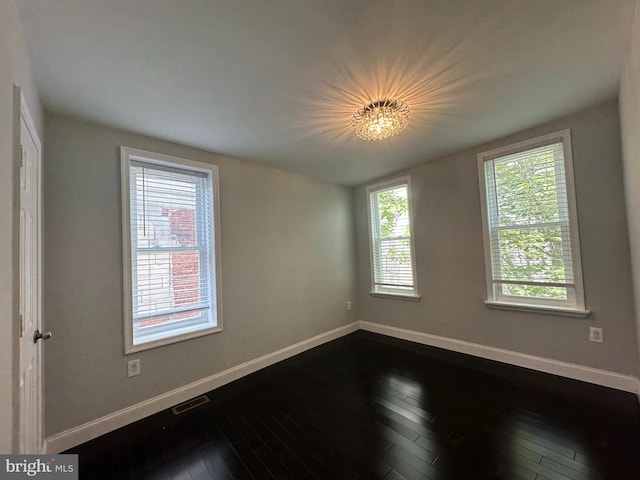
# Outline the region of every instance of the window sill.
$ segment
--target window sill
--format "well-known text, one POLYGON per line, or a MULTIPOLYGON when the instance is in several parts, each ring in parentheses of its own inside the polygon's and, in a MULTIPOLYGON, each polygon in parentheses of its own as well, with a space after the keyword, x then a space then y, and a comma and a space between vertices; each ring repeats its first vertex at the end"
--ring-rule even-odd
POLYGON ((125 354, 129 354, 172 344, 211 334, 222 332, 223 330, 222 326, 216 326, 188 332, 147 342, 127 345, 125 349, 125 354))
POLYGON ((420 301, 421 297, 420 295, 413 295, 397 294, 380 292, 370 291, 369 295, 374 297, 387 298, 402 300, 409 301, 420 301))
POLYGON ((573 317, 585 318, 590 315, 591 311, 587 310, 569 308, 535 305, 489 301, 484 301, 485 305, 489 308, 494 309, 499 309, 516 311, 520 311, 550 315, 568 316, 573 317))

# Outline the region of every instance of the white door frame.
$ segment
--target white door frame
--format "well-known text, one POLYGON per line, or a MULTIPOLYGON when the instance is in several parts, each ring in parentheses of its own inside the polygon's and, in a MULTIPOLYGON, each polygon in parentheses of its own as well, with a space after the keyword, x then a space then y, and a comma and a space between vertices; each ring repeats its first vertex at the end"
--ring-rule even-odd
MULTIPOLYGON (((17 440, 14 448, 20 453, 44 453, 44 396, 43 380, 44 376, 43 367, 42 340, 34 345, 29 340, 33 338, 33 330, 24 330, 24 338, 20 338, 22 327, 19 308, 16 314, 18 319, 15 337, 16 341, 17 353, 14 357, 17 361, 14 369, 16 393, 17 407, 14 412, 17 440), (25 344, 35 349, 37 385, 35 394, 36 398, 35 402, 37 413, 33 422, 23 426, 21 419, 22 406, 20 400, 21 350, 25 344), (35 440, 36 446, 34 451, 20 452, 23 429, 27 429, 26 434, 35 440)), ((20 185, 23 143, 21 132, 23 123, 37 150, 35 161, 36 179, 36 206, 35 239, 36 265, 35 298, 32 303, 35 307, 34 325, 43 331, 43 277, 42 273, 43 255, 42 241, 43 221, 43 209, 42 196, 43 190, 42 169, 42 145, 21 89, 14 85, 14 137, 18 145, 14 145, 18 164, 18 200, 17 211, 21 210, 20 191, 20 185)), ((19 300, 22 294, 20 272, 16 287, 19 300)), ((22 247, 19 243, 17 251, 18 257, 22 247)), ((20 218, 18 213, 18 229, 20 229, 20 218)))

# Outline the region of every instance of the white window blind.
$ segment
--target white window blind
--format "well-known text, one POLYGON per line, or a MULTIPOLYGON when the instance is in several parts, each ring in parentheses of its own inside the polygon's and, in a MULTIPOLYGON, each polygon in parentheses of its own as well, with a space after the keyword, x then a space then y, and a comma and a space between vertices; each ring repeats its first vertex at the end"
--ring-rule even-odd
POLYGON ((486 230, 489 256, 487 263, 491 273, 489 299, 508 302, 576 308, 583 308, 581 274, 577 276, 579 256, 575 210, 569 207, 574 195, 568 188, 566 165, 565 149, 568 139, 561 135, 554 138, 536 139, 523 147, 505 154, 491 155, 483 154, 481 173, 484 177, 486 230))
POLYGON ((408 180, 404 179, 400 181, 369 187, 369 200, 373 288, 373 292, 403 295, 416 295, 416 289, 414 275, 414 269, 408 180))
POLYGON ((196 170, 180 164, 157 163, 133 156, 128 163, 130 224, 131 328, 133 346, 154 342, 216 327, 218 323, 215 267, 213 194, 211 172, 196 170))

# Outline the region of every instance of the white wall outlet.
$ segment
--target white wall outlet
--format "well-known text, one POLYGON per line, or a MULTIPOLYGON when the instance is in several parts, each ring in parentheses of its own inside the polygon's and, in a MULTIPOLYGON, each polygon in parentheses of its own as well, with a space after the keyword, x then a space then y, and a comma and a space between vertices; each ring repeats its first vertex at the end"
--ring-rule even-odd
POLYGON ((128 362, 128 377, 132 377, 140 374, 141 372, 140 363, 140 359, 135 359, 128 362))
POLYGON ((601 328, 593 327, 589 327, 589 341, 593 342, 602 343, 603 343, 603 329, 601 328))
POLYGON ((352 309, 352 303, 350 299, 349 302, 348 300, 346 304, 347 310, 347 311, 351 311, 352 309))

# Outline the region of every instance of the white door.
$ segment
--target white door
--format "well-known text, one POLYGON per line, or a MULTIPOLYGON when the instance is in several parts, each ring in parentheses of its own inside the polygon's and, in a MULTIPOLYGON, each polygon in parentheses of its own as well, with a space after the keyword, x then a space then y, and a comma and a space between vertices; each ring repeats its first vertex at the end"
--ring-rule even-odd
POLYGON ((20 103, 20 145, 19 149, 20 177, 20 207, 19 286, 20 292, 19 333, 20 337, 19 392, 19 452, 26 454, 42 453, 43 437, 42 393, 42 364, 41 341, 34 341, 34 333, 42 331, 41 281, 41 146, 23 97, 16 94, 17 99, 20 103))

